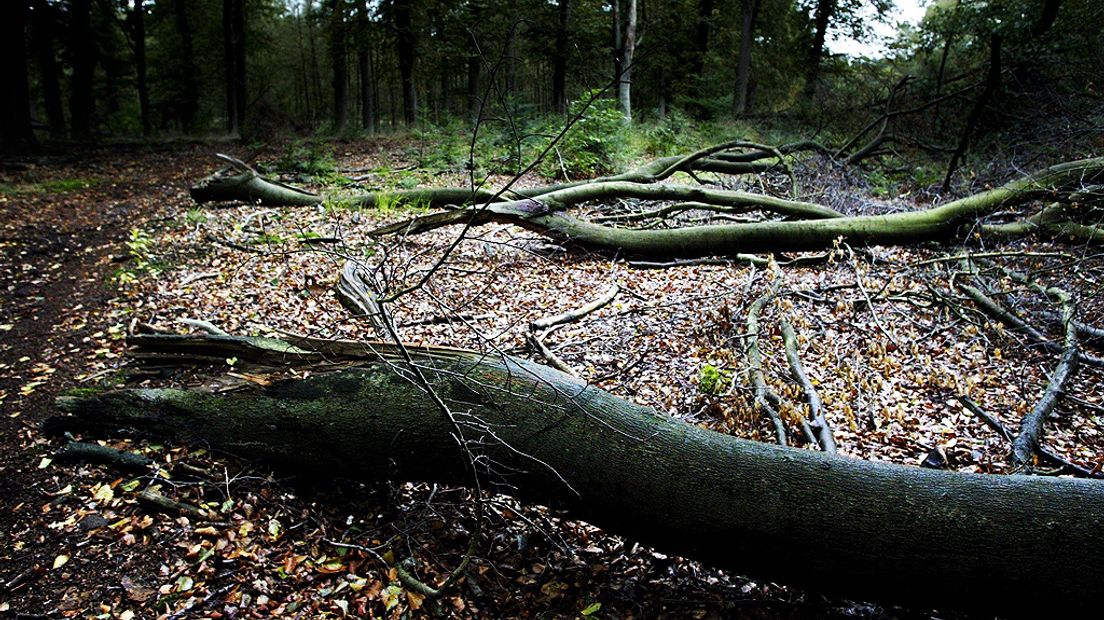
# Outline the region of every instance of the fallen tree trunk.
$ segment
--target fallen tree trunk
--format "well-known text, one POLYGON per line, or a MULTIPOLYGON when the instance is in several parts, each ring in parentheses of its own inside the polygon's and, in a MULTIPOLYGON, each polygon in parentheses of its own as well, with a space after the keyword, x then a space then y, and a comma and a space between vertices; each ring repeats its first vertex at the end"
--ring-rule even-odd
POLYGON ((531 198, 498 202, 422 216, 377 229, 372 234, 415 233, 458 224, 512 223, 561 242, 608 253, 653 258, 699 257, 764 251, 775 252, 825 250, 840 241, 853 245, 897 245, 946 240, 960 234, 960 229, 995 211, 1075 189, 1104 175, 1104 157, 1059 164, 1010 182, 1003 186, 926 210, 883 215, 843 217, 831 209, 818 205, 738 192, 716 192, 694 188, 670 190, 665 187, 623 182, 609 182, 569 188, 531 198), (560 212, 562 205, 580 203, 579 193, 590 199, 624 197, 704 201, 727 199, 731 205, 803 218, 795 221, 769 221, 728 225, 708 225, 663 230, 616 228, 582 220, 560 212))
POLYGON ((315 194, 281 183, 263 178, 257 172, 240 160, 217 153, 218 158, 230 164, 238 172, 234 174, 219 172, 202 180, 190 189, 190 196, 196 203, 217 202, 252 202, 272 206, 308 206, 322 203, 322 198, 315 194))
MULTIPOLYGON (((497 489, 567 509, 571 515, 658 548, 758 577, 869 600, 982 609, 991 613, 1074 612, 1104 603, 1104 485, 1087 480, 963 474, 870 462, 747 441, 685 424, 623 400, 552 369, 513 358, 440 348, 410 348, 408 354, 486 459, 510 478, 486 478, 497 489)), ((71 416, 54 420, 49 427, 107 432, 127 429, 161 438, 199 443, 289 469, 355 478, 471 483, 469 465, 454 439, 451 423, 410 375, 394 345, 206 336, 144 336, 133 339, 141 356, 149 360, 218 359, 230 355, 270 366, 313 366, 306 378, 257 380, 218 392, 172 389, 131 389, 60 401, 71 416)))

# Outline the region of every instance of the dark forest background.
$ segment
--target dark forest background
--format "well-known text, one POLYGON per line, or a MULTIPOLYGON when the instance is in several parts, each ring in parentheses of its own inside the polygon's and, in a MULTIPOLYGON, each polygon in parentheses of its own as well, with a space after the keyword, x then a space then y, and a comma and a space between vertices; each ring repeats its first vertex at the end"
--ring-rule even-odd
POLYGON ((253 140, 286 133, 343 137, 429 127, 470 128, 479 119, 507 125, 515 135, 550 129, 591 101, 610 118, 619 114, 639 123, 663 123, 672 136, 704 122, 801 127, 805 134, 845 138, 875 120, 864 141, 881 136, 871 149, 915 148, 946 157, 1001 128, 1013 128, 1027 139, 1044 130, 1063 140, 1081 140, 1101 126, 1101 3, 1097 0, 936 0, 918 27, 901 26, 886 58, 871 60, 829 54, 825 41, 837 33, 869 38, 874 22, 885 19, 893 0, 468 0, 34 0, 3 3, 3 148, 9 154, 72 141, 231 135, 253 140))

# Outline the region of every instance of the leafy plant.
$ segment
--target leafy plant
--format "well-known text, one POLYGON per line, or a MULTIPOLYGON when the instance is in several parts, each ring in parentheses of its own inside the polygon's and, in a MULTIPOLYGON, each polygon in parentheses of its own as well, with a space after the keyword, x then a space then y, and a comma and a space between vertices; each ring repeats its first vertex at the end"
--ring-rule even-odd
MULTIPOLYGON (((628 143, 628 131, 616 101, 608 98, 594 98, 598 93, 591 91, 572 103, 569 109, 569 117, 581 117, 568 131, 557 145, 556 152, 542 163, 541 172, 546 176, 555 178, 572 177, 587 177, 611 173, 619 169, 626 158, 628 143)), ((549 133, 553 133, 553 127, 549 127, 549 133)))
POLYGON ((732 378, 732 372, 707 363, 702 368, 699 374, 699 390, 703 393, 711 395, 719 395, 731 384, 732 378))
POLYGON ((114 278, 119 285, 127 285, 137 282, 141 275, 148 274, 157 275, 161 270, 161 266, 156 260, 152 251, 154 247, 154 241, 145 230, 137 228, 131 228, 128 238, 124 243, 127 249, 128 255, 132 262, 131 266, 121 269, 114 274, 114 278))

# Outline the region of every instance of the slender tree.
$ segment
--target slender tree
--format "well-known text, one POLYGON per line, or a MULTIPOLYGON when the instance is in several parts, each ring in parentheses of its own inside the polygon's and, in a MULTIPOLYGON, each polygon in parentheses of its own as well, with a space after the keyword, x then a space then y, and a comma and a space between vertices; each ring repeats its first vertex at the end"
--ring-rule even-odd
POLYGON ((94 74, 96 62, 97 48, 93 33, 91 17, 92 0, 71 0, 70 9, 69 54, 73 73, 70 82, 70 111, 72 135, 78 139, 86 139, 91 137, 93 129, 94 103, 94 74))
POLYGON ((223 0, 223 32, 224 54, 225 95, 227 123, 227 129, 231 134, 240 133, 245 120, 246 96, 246 84, 245 49, 246 41, 244 7, 244 0, 223 0))
POLYGON ((197 114, 199 107, 199 89, 194 50, 194 33, 192 27, 188 8, 189 3, 184 0, 174 0, 174 21, 177 32, 180 37, 181 49, 179 78, 182 90, 179 98, 177 111, 184 131, 189 132, 195 128, 197 114))
POLYGON ((415 59, 415 35, 412 24, 411 6, 412 0, 393 0, 392 7, 394 24, 396 32, 396 48, 399 64, 402 93, 403 119, 407 125, 414 125, 417 121, 418 109, 414 77, 415 59))
POLYGON ((759 0, 740 0, 741 10, 741 33, 732 111, 733 117, 739 117, 747 113, 751 67, 752 47, 754 35, 755 24, 760 4, 759 0))
POLYGON ((63 138, 65 134, 65 121, 56 52, 56 40, 54 24, 58 17, 55 7, 44 0, 35 0, 33 4, 33 18, 34 34, 33 39, 40 80, 51 138, 63 138))
POLYGON ((571 7, 571 0, 558 0, 558 18, 553 57, 553 75, 552 94, 553 106, 557 114, 562 115, 567 113, 566 80, 568 57, 568 39, 570 31, 571 7))
POLYGON ((631 87, 634 55, 635 51, 637 23, 637 0, 628 0, 625 17, 625 29, 621 47, 621 70, 618 81, 618 92, 621 109, 627 122, 632 122, 631 87))
POLYGON ((697 21, 695 27, 693 53, 690 63, 690 73, 692 77, 700 80, 704 70, 705 57, 708 51, 714 5, 714 0, 699 0, 697 21))
POLYGON ((820 73, 820 65, 824 50, 828 25, 837 7, 837 0, 817 0, 814 16, 814 38, 808 54, 806 69, 805 94, 810 98, 815 95, 820 73))
POLYGON ((332 68, 332 85, 334 97, 333 123, 337 132, 343 132, 348 126, 348 66, 344 0, 332 0, 329 31, 330 39, 330 57, 332 68))
POLYGON ((133 0, 126 18, 126 29, 134 57, 141 123, 144 137, 152 134, 152 123, 150 107, 146 42, 146 9, 144 0, 133 0))
POLYGON ((3 54, 0 64, 4 73, 0 79, 3 93, 0 97, 0 147, 4 153, 22 153, 32 151, 36 144, 31 122, 26 45, 27 3, 20 1, 9 1, 1 12, 3 40, 0 44, 3 54))
POLYGON ((367 0, 360 0, 357 9, 357 20, 356 41, 359 93, 361 116, 361 127, 372 134, 377 130, 377 103, 374 96, 374 89, 375 77, 373 69, 371 26, 370 11, 367 0))

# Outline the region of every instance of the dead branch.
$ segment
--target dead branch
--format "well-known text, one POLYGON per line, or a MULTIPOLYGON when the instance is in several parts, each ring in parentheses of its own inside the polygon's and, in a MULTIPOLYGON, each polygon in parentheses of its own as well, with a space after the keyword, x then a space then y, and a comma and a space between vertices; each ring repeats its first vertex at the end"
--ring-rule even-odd
POLYGON ((786 356, 792 377, 802 388, 809 406, 810 413, 807 419, 802 419, 802 425, 807 437, 813 442, 819 445, 824 452, 836 453, 836 443, 830 426, 824 414, 820 397, 805 371, 799 355, 796 336, 792 325, 787 319, 783 318, 781 324, 783 339, 786 351, 786 356))

